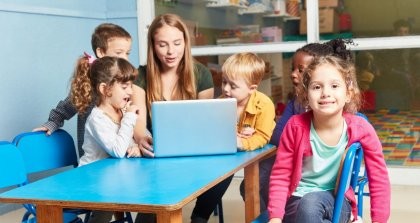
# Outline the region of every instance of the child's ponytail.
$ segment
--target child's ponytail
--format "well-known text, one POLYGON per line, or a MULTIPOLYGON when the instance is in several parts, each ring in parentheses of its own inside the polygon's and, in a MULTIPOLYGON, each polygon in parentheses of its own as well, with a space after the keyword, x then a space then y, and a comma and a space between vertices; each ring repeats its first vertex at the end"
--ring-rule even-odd
POLYGON ((88 54, 83 57, 79 58, 73 77, 71 88, 71 100, 74 105, 79 113, 84 113, 87 109, 90 104, 91 104, 93 96, 92 95, 92 87, 91 82, 89 77, 91 58, 88 54))

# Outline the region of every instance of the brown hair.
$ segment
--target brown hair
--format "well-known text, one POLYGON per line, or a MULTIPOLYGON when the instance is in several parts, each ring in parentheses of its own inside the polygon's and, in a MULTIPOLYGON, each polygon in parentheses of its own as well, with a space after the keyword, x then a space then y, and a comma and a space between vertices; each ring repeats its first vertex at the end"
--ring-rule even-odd
POLYGON ((71 88, 71 100, 79 113, 84 113, 93 100, 96 99, 97 106, 101 103, 100 99, 99 84, 104 83, 111 88, 115 82, 123 83, 129 81, 134 81, 138 73, 137 69, 130 64, 127 60, 115 57, 105 57, 97 59, 90 65, 88 57, 81 57, 78 61, 73 77, 71 88))
POLYGON ((185 44, 184 55, 179 64, 177 71, 179 78, 174 90, 174 100, 197 99, 197 94, 195 78, 194 61, 191 52, 191 46, 189 34, 185 24, 182 21, 180 17, 174 14, 163 14, 156 17, 151 24, 149 28, 148 35, 147 69, 146 76, 146 101, 147 107, 150 111, 152 101, 160 101, 164 100, 162 95, 161 70, 161 63, 154 50, 154 36, 158 29, 159 29, 166 25, 176 28, 183 33, 184 40, 185 44))
POLYGON ((226 75, 228 79, 235 80, 242 78, 244 79, 248 86, 253 85, 258 85, 264 77, 266 68, 264 60, 259 57, 253 53, 246 52, 244 53, 238 53, 231 56, 223 63, 222 69, 223 75, 226 75))
POLYGON ((301 104, 305 106, 308 105, 308 96, 307 98, 308 91, 308 87, 312 77, 313 72, 321 65, 328 64, 334 66, 341 74, 346 84, 346 89, 350 96, 350 102, 346 103, 343 109, 346 112, 353 113, 353 114, 357 112, 361 105, 361 94, 357 82, 355 68, 354 63, 350 60, 345 60, 339 57, 331 55, 323 56, 316 57, 313 61, 303 73, 302 83, 298 88, 298 99, 301 104))
POLYGON ((95 54, 96 58, 99 55, 96 55, 96 51, 99 47, 103 52, 106 52, 108 48, 108 43, 111 39, 118 38, 122 38, 131 39, 131 35, 123 28, 122 27, 115 24, 109 23, 103 23, 96 27, 93 33, 92 32, 91 43, 92 49, 95 54))

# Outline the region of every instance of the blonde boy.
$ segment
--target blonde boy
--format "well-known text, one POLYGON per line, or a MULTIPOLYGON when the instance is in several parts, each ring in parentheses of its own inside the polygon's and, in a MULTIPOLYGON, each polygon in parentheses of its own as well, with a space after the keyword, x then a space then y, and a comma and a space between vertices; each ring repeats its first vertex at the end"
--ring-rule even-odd
POLYGON ((274 105, 270 98, 257 90, 258 86, 263 78, 266 69, 265 62, 255 54, 251 53, 240 53, 230 56, 222 66, 222 93, 224 98, 237 98, 237 146, 239 150, 251 151, 259 148, 268 143, 272 134, 275 124, 275 112, 274 105))

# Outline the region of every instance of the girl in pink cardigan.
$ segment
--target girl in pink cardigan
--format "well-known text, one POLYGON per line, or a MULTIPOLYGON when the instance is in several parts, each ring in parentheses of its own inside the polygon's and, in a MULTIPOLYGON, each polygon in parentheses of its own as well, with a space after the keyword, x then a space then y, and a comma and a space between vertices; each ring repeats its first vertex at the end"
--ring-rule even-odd
MULTIPOLYGON (((371 216, 373 222, 388 222, 390 210, 390 183, 380 141, 373 127, 364 119, 355 114, 360 105, 360 92, 356 81, 354 64, 350 59, 342 59, 342 57, 329 55, 315 58, 309 67, 304 71, 302 83, 298 90, 298 99, 309 111, 300 115, 293 116, 287 123, 281 136, 276 159, 270 178, 269 201, 268 209, 271 223, 282 222, 297 222, 301 223, 330 222, 333 214, 334 198, 333 192, 341 159, 346 148, 354 142, 360 142, 364 151, 366 168, 368 177, 371 202, 371 216)), ((353 191, 348 191, 342 210, 340 222, 349 222, 351 213, 357 217, 355 200, 353 191)))

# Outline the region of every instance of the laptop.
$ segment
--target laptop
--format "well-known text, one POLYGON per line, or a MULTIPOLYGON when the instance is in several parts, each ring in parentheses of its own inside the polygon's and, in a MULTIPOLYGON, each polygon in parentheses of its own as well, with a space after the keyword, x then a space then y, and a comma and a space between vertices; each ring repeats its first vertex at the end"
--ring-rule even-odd
POLYGON ((196 156, 205 155, 233 154, 237 151, 236 132, 236 106, 237 104, 236 99, 201 99, 197 100, 161 101, 152 103, 152 121, 153 147, 155 157, 196 156))

